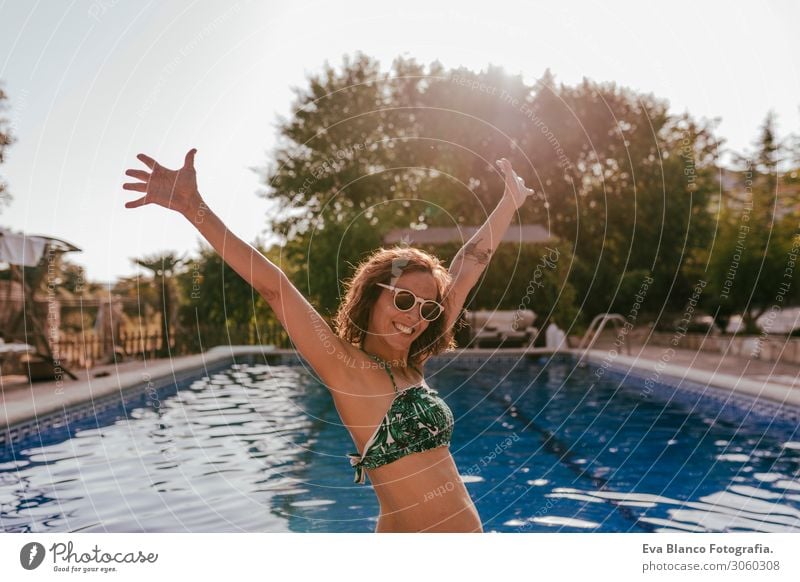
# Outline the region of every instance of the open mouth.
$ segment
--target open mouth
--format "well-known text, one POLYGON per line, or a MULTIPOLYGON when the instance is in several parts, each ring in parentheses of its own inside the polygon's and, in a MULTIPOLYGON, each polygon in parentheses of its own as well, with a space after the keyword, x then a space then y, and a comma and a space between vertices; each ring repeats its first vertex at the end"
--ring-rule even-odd
POLYGON ((400 332, 404 334, 409 335, 413 334, 414 330, 414 328, 406 326, 402 324, 395 322, 394 323, 395 328, 399 330, 400 332))

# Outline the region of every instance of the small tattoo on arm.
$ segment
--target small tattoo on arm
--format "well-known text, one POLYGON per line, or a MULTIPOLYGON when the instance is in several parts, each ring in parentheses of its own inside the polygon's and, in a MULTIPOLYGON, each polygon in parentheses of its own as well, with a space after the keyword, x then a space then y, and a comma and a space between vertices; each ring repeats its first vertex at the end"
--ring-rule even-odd
POLYGON ((488 264, 491 256, 491 249, 480 250, 478 246, 482 239, 478 239, 475 243, 467 243, 464 248, 464 256, 473 259, 478 263, 484 265, 488 264))

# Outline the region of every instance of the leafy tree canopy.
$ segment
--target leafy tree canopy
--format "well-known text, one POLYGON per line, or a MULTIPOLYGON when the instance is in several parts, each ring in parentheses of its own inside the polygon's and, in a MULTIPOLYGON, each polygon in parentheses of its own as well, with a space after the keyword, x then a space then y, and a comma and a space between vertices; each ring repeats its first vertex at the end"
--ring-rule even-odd
POLYGON ((506 156, 540 195, 520 210, 520 222, 541 224, 571 247, 577 260, 568 276, 582 310, 591 314, 629 303, 638 286, 624 279, 626 272, 652 273, 657 280, 645 301, 653 309, 670 300, 678 307, 692 283, 691 270, 699 261, 696 253, 708 245, 713 229, 707 209, 718 189, 715 174, 717 145, 709 123, 696 122, 687 114, 671 114, 665 101, 612 85, 585 80, 576 86, 557 84, 549 69, 532 85, 494 65, 479 72, 445 68, 437 61, 426 67, 411 59, 396 59, 386 73, 368 56, 345 57, 340 70, 328 65, 297 91, 293 116, 280 122, 280 142, 266 176, 268 198, 277 202, 278 216, 271 227, 287 241, 284 249, 291 262, 303 264, 305 273, 295 282, 329 312, 336 307, 341 290, 337 285, 366 253, 376 247, 392 228, 481 225, 501 197, 502 183, 493 161, 506 156))

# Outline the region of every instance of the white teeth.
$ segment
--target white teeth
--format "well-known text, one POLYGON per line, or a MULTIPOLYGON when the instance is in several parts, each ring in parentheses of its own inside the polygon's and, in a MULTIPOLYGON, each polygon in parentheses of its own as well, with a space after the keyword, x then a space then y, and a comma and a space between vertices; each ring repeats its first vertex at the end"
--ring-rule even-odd
POLYGON ((402 332, 406 334, 412 334, 413 332, 413 328, 408 327, 402 324, 398 323, 395 322, 395 327, 402 332))

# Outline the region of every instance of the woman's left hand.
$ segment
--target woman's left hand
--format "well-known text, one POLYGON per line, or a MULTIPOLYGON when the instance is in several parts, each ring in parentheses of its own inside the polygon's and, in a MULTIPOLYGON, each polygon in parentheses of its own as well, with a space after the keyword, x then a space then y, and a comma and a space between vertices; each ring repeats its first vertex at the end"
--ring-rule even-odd
POLYGON ((504 196, 508 196, 514 201, 516 208, 520 208, 527 197, 534 194, 534 190, 526 187, 523 179, 519 177, 513 169, 510 162, 506 158, 502 158, 496 162, 503 173, 505 180, 505 189, 504 196))

